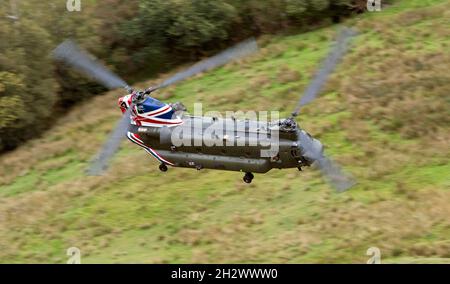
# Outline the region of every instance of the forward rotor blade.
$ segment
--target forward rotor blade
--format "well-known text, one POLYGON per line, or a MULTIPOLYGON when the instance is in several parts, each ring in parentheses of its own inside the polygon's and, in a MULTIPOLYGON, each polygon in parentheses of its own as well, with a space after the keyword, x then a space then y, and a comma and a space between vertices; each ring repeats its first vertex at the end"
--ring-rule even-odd
POLYGON ((57 60, 62 61, 66 63, 77 70, 85 75, 94 79, 106 87, 110 89, 123 88, 128 88, 127 83, 113 73, 100 63, 94 59, 94 57, 86 52, 80 49, 75 43, 70 40, 66 40, 57 47, 56 47, 52 53, 53 57, 57 60))
POLYGON ((250 38, 214 56, 199 62, 194 65, 186 70, 179 72, 156 87, 150 88, 149 91, 153 91, 158 89, 163 88, 198 74, 212 69, 223 65, 231 61, 239 59, 249 55, 257 51, 258 47, 256 40, 252 38, 250 38))
POLYGON ((339 192, 343 192, 347 190, 356 184, 356 183, 350 175, 344 173, 338 165, 330 159, 324 156, 321 157, 321 158, 315 161, 315 163, 318 167, 324 176, 327 181, 339 192))
POLYGON ((332 49, 328 56, 324 61, 320 70, 319 70, 301 98, 296 108, 292 114, 293 116, 297 116, 299 112, 301 107, 307 104, 316 98, 324 84, 343 56, 346 53, 350 39, 356 35, 356 31, 349 28, 344 28, 339 36, 337 41, 335 45, 332 49))
POLYGON ((122 140, 125 136, 130 123, 130 117, 132 106, 130 106, 116 126, 114 130, 110 135, 107 141, 97 155, 95 159, 91 162, 90 167, 87 172, 87 174, 92 176, 101 175, 107 168, 110 160, 118 150, 122 140))

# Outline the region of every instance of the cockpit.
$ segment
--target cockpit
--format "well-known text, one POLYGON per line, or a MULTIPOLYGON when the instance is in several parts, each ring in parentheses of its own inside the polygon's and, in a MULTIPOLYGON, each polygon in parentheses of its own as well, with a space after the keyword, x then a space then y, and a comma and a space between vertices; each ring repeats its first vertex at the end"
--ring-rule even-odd
POLYGON ((158 100, 151 97, 146 97, 144 101, 139 104, 138 103, 137 109, 138 107, 138 113, 141 113, 139 114, 150 112, 158 109, 168 104, 166 104, 158 100))
MULTIPOLYGON (((138 104, 137 106, 137 110, 138 114, 143 114, 155 111, 159 109, 163 110, 164 107, 169 105, 151 97, 147 96, 144 101, 138 104)), ((158 118, 167 119, 172 119, 173 111, 174 110, 170 110, 170 111, 163 113, 160 114, 162 115, 158 115, 158 118)))

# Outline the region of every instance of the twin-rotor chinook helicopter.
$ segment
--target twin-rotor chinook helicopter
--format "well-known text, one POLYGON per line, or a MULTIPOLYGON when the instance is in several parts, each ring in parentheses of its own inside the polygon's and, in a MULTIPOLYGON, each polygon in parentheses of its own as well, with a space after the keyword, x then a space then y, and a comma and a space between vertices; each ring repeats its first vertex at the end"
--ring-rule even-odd
POLYGON ((159 85, 142 91, 133 89, 91 56, 70 41, 65 41, 53 51, 54 58, 67 64, 110 89, 124 88, 129 94, 119 99, 119 105, 123 113, 122 118, 95 159, 91 163, 88 173, 92 175, 99 175, 105 170, 110 160, 117 150, 123 137, 140 146, 160 163, 159 169, 164 172, 168 170, 167 166, 193 168, 199 170, 204 168, 245 172, 244 181, 249 184, 254 177, 252 173, 265 173, 274 168, 300 168, 316 164, 329 182, 339 191, 343 191, 354 185, 351 177, 342 173, 339 167, 323 154, 323 144, 299 127, 295 120, 302 106, 312 101, 319 93, 326 80, 346 51, 350 40, 356 34, 352 29, 344 28, 327 58, 300 100, 291 117, 271 122, 252 121, 245 119, 193 116, 186 114, 184 106, 180 103, 168 104, 151 97, 151 93, 185 79, 256 52, 258 48, 255 39, 247 40, 208 59, 201 61, 185 71, 176 74, 159 85), (183 133, 182 138, 191 142, 175 146, 173 139, 175 133, 183 133), (276 144, 278 150, 270 155, 261 154, 268 146, 276 144), (208 143, 215 139, 224 143, 208 143), (213 135, 205 136, 206 131, 213 135), (233 127, 227 129, 224 125, 233 127))

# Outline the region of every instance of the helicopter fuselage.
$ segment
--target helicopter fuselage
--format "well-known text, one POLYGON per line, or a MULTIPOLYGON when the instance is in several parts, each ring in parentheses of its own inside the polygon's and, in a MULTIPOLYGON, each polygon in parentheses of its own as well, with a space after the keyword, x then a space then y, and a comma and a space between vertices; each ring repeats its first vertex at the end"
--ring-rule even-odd
POLYGON ((162 164, 178 167, 193 168, 198 170, 203 169, 212 169, 238 171, 248 173, 264 173, 274 168, 298 168, 309 165, 308 161, 301 156, 301 150, 297 142, 296 127, 288 131, 280 130, 279 123, 262 123, 258 121, 227 119, 211 117, 182 116, 183 123, 177 126, 150 127, 146 126, 130 125, 128 132, 128 139, 140 146, 153 156, 162 164))

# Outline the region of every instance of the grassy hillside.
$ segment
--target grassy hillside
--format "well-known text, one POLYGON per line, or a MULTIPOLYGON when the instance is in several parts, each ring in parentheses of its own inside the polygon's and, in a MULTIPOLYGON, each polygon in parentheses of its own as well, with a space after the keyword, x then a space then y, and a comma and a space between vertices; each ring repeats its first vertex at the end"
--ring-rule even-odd
MULTIPOLYGON (((301 125, 325 144, 329 153, 357 178, 359 184, 344 194, 334 193, 316 171, 274 170, 264 175, 256 175, 252 185, 243 184, 241 173, 206 170, 171 169, 166 173, 159 172, 155 161, 131 143, 124 143, 110 170, 103 177, 85 177, 84 169, 120 116, 115 102, 121 92, 108 92, 73 110, 42 137, 0 157, 0 262, 66 263, 66 248, 75 246, 81 249, 82 262, 129 263, 240 262, 312 263, 339 262, 366 263, 366 249, 375 246, 380 248, 383 262, 450 262, 450 168, 449 155, 450 32, 448 28, 450 6, 448 1, 400 1, 379 13, 370 13, 348 21, 344 25, 355 26, 360 32, 351 51, 339 67, 320 98, 306 107, 298 120, 301 125)), ((194 102, 203 102, 205 110, 279 110, 288 115, 325 54, 339 27, 334 26, 303 34, 260 38, 261 52, 253 57, 192 79, 156 95, 167 101, 183 101, 190 110, 194 102)), ((141 88, 153 83, 143 82, 141 88)))

